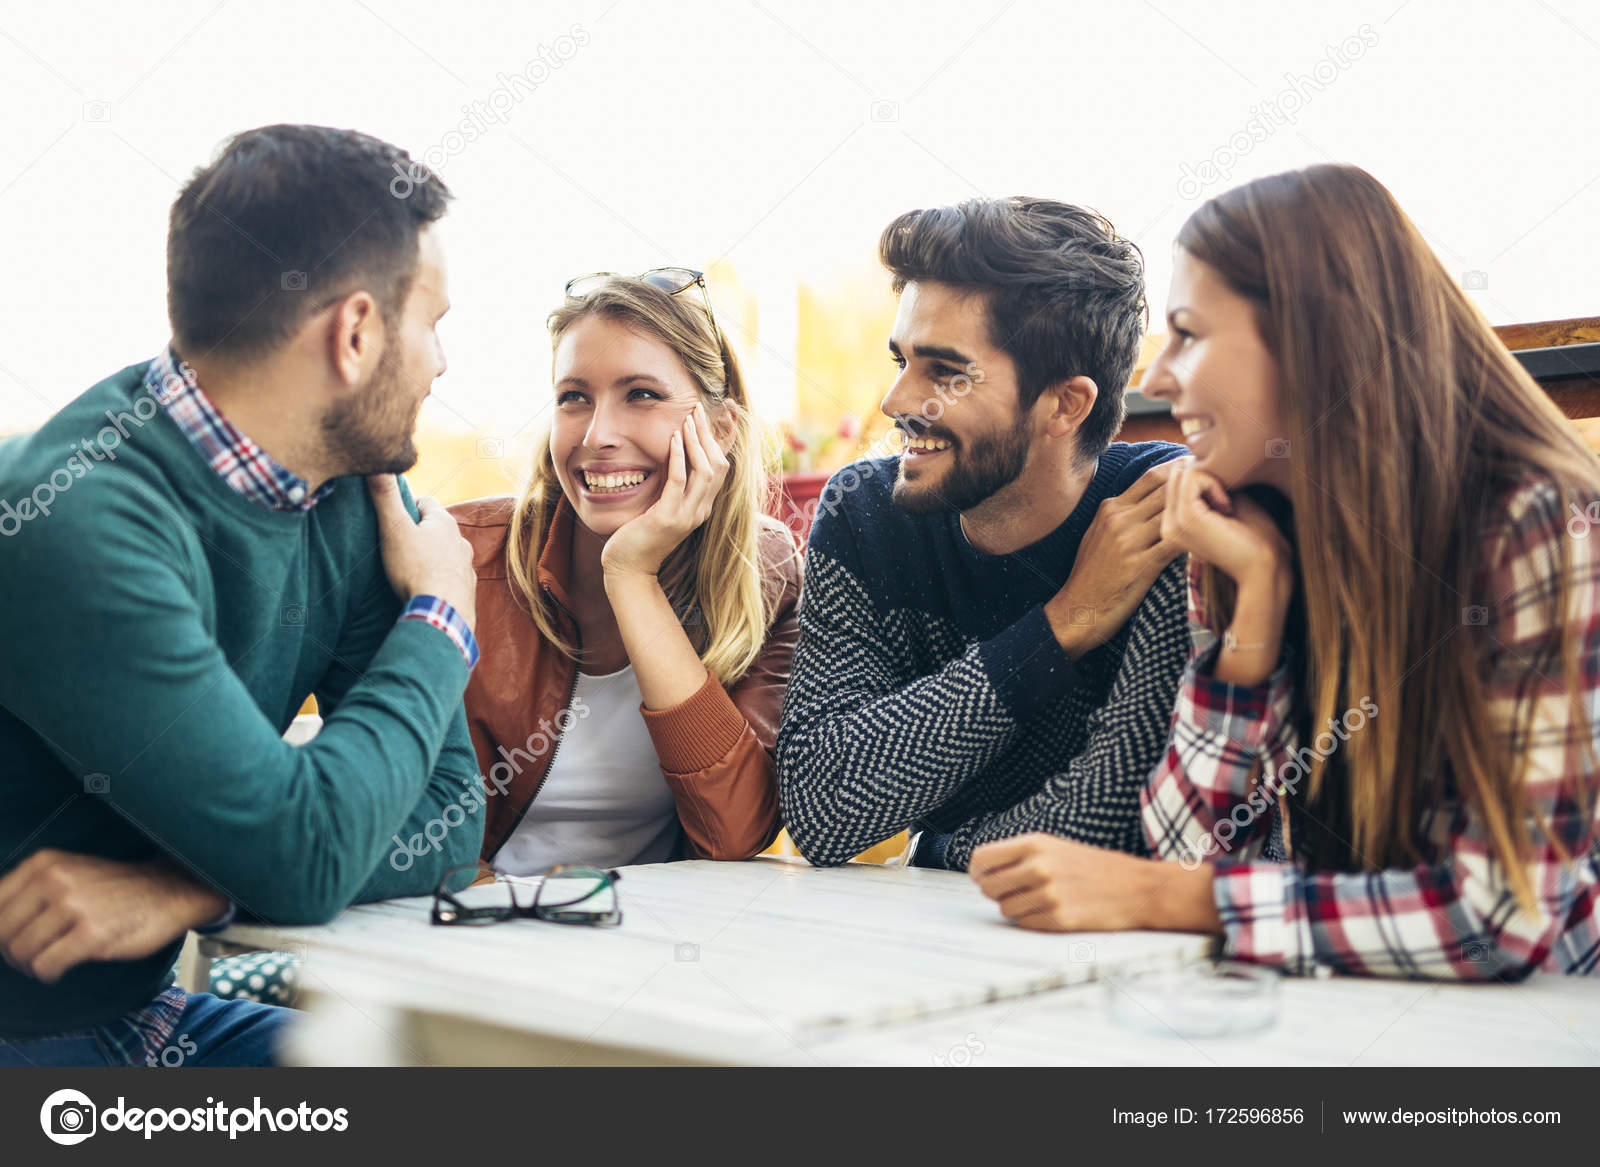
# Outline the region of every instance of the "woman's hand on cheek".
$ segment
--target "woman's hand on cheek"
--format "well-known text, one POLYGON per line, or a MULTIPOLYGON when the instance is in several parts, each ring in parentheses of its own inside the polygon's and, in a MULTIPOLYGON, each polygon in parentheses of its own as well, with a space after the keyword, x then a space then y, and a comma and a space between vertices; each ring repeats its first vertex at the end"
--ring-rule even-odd
POLYGON ((1191 459, 1182 459, 1166 486, 1166 507, 1162 520, 1162 536, 1205 562, 1214 566, 1241 584, 1253 578, 1289 576, 1291 560, 1289 547, 1269 515, 1249 498, 1233 499, 1219 479, 1193 466, 1191 459))
POLYGON ((607 575, 655 575, 669 554, 710 516, 713 504, 728 474, 729 462, 715 439, 703 404, 698 402, 670 443, 667 474, 659 498, 642 514, 628 521, 608 539, 602 553, 602 566, 607 575))
POLYGON ((1295 585, 1292 549, 1269 514, 1249 497, 1231 498, 1218 479, 1187 464, 1169 480, 1161 533, 1233 579, 1238 588, 1233 614, 1211 672, 1219 680, 1247 686, 1257 685, 1269 677, 1279 660, 1286 616, 1295 585))

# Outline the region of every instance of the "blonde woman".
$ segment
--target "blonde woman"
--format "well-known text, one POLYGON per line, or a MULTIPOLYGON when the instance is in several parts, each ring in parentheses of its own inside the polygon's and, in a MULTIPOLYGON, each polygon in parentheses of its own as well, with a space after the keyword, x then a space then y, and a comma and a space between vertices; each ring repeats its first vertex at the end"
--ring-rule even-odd
POLYGON ((1550 400, 1508 353, 1383 186, 1354 166, 1319 166, 1255 181, 1202 205, 1179 233, 1168 312, 1169 342, 1144 376, 1143 393, 1170 402, 1192 453, 1168 484, 1162 533, 1188 550, 1194 651, 1180 687, 1168 748, 1143 792, 1143 821, 1152 861, 1034 835, 1002 840, 976 852, 969 870, 1009 919, 1038 930, 1169 928, 1218 934, 1230 955, 1303 974, 1322 966, 1356 974, 1512 981, 1535 971, 1594 974, 1600 966, 1600 541, 1581 520, 1600 493, 1600 466, 1550 400))
POLYGON ((554 350, 553 422, 521 496, 479 500, 451 508, 476 554, 479 662, 465 698, 488 806, 482 859, 507 874, 530 874, 561 862, 613 866, 681 858, 745 859, 766 848, 779 831, 772 748, 796 638, 801 562, 788 530, 764 513, 767 486, 758 437, 736 360, 717 328, 701 273, 673 267, 630 279, 609 274, 574 279, 548 322, 554 350))

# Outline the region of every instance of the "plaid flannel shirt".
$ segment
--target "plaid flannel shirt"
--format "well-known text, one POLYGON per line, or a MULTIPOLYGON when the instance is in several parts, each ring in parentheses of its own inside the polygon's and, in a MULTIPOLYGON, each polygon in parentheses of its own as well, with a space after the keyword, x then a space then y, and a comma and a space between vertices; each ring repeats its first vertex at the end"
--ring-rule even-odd
MULTIPOLYGON (((145 376, 145 388, 161 405, 210 466, 236 493, 272 510, 307 513, 334 489, 337 480, 329 480, 313 492, 306 481, 286 468, 234 426, 220 412, 200 386, 194 372, 169 346, 151 362, 145 376)), ((420 619, 448 634, 472 668, 476 664, 480 651, 470 627, 452 605, 437 596, 414 596, 404 607, 398 619, 420 619)))
MULTIPOLYGON (((1491 718, 1503 741, 1510 735, 1517 689, 1529 683, 1530 661, 1550 661, 1564 634, 1577 638, 1585 720, 1574 724, 1563 679, 1538 670, 1533 690, 1535 713, 1526 739, 1510 745, 1528 758, 1525 783, 1533 848, 1526 864, 1538 907, 1526 912, 1493 864, 1486 819, 1469 801, 1454 799, 1430 809, 1421 827, 1432 861, 1410 869, 1360 873, 1310 871, 1301 863, 1262 860, 1276 826, 1289 816, 1284 784, 1309 773, 1310 756, 1290 722, 1294 662, 1286 660, 1260 686, 1240 687, 1215 680, 1216 637, 1204 626, 1197 561, 1189 566, 1189 604, 1193 649, 1179 691, 1167 749, 1141 797, 1143 820, 1151 851, 1162 858, 1212 862, 1216 903, 1229 956, 1306 974, 1322 965, 1350 973, 1471 980, 1518 979, 1536 970, 1594 975, 1600 967, 1600 779, 1590 750, 1600 749, 1600 532, 1561 513, 1558 493, 1547 479, 1530 476, 1504 497, 1503 522, 1478 542, 1485 554, 1475 606, 1463 608, 1463 632, 1484 636, 1491 718), (1564 626, 1551 627, 1545 616, 1564 538, 1569 542, 1571 600, 1564 626), (1263 774, 1258 792, 1249 785, 1258 760, 1263 774)), ((1385 715, 1369 702, 1362 715, 1385 715)), ((1361 732, 1349 715, 1341 728, 1361 732)))

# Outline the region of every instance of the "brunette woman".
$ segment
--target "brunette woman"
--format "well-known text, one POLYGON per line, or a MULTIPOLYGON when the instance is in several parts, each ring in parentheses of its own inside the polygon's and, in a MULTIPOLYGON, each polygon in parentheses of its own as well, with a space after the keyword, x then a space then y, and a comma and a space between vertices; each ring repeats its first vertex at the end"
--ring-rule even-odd
POLYGON ((1571 426, 1496 338, 1383 186, 1353 166, 1320 166, 1255 181, 1204 204, 1180 231, 1168 313, 1169 339, 1140 388, 1171 405, 1194 457, 1169 483, 1163 534, 1188 550, 1193 653, 1180 689, 1168 747, 1142 798, 1150 860, 1036 835, 1000 841, 975 853, 970 872, 1009 920, 1038 929, 1172 928, 1221 935, 1228 955, 1304 973, 1320 965, 1358 974, 1513 980, 1536 970, 1594 974, 1600 957, 1600 874, 1597 870, 1597 719, 1600 715, 1600 530, 1590 531, 1600 469, 1571 426))

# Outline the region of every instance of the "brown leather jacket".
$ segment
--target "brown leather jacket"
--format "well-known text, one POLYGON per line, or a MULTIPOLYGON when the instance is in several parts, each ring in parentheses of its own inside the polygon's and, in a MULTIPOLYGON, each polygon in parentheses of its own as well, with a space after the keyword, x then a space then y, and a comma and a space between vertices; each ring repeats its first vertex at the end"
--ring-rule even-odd
MULTIPOLYGON (((747 673, 727 690, 710 674, 700 691, 674 708, 656 711, 639 708, 675 801, 689 858, 747 859, 768 847, 780 829, 773 754, 779 717, 797 639, 801 561, 787 532, 764 533, 761 546, 765 591, 773 616, 765 646, 747 673)), ((475 633, 482 653, 464 695, 469 728, 485 784, 487 809, 483 859, 490 862, 530 808, 546 776, 555 750, 557 716, 568 708, 576 679, 576 663, 544 640, 509 578, 505 550, 515 499, 500 497, 461 503, 449 508, 474 550, 477 584, 475 633)), ((537 568, 539 583, 566 614, 571 612, 568 583, 574 513, 564 499, 559 504, 537 568)), ((568 619, 567 634, 576 638, 576 625, 568 619)))

